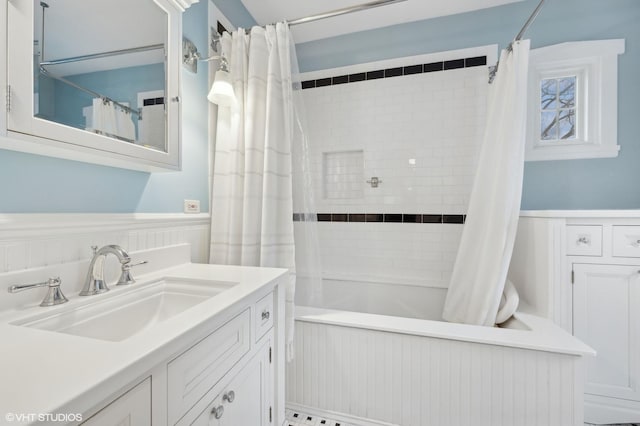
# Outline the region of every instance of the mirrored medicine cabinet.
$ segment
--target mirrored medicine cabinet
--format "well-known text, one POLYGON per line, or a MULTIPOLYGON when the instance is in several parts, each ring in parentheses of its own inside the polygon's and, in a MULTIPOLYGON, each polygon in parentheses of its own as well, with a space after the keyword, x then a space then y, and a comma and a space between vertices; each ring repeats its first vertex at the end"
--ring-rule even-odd
POLYGON ((7 24, 7 76, 6 137, 0 138, 1 148, 144 171, 164 171, 179 170, 181 165, 180 120, 180 84, 182 21, 181 14, 194 0, 67 0, 7 0, 6 18, 7 24))

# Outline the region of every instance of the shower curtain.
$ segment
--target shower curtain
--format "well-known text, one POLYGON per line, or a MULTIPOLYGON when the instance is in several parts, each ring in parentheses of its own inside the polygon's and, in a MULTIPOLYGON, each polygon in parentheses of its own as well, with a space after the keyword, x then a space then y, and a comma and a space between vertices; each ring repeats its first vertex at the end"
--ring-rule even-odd
POLYGON ((291 155, 295 124, 291 75, 291 40, 288 25, 279 23, 265 27, 254 27, 248 36, 242 28, 232 34, 225 33, 222 38, 222 52, 228 58, 236 102, 230 107, 218 107, 218 114, 212 187, 210 263, 288 268, 290 272, 286 288, 286 326, 287 360, 292 358, 294 292, 296 279, 292 195, 292 162, 291 155))
POLYGON ((115 105, 111 101, 106 101, 101 98, 94 98, 92 104, 92 130, 97 131, 105 135, 119 137, 131 142, 135 142, 136 138, 135 126, 130 113, 115 105))
POLYGON ((514 43, 512 51, 503 50, 500 57, 498 73, 490 89, 487 122, 463 232, 445 302, 443 317, 447 321, 490 326, 496 325, 498 315, 501 322, 511 316, 517 306, 517 294, 512 284, 507 282, 507 274, 515 239, 520 209, 523 177, 529 47, 529 39, 514 43))

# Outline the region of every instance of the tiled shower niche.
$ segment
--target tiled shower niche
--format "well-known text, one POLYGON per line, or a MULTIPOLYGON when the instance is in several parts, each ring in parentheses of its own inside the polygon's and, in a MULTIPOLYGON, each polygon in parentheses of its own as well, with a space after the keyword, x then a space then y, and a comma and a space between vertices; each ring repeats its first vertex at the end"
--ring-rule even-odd
POLYGON ((362 199, 364 196, 364 153, 361 149, 356 151, 330 152, 323 153, 323 194, 325 199, 362 199))

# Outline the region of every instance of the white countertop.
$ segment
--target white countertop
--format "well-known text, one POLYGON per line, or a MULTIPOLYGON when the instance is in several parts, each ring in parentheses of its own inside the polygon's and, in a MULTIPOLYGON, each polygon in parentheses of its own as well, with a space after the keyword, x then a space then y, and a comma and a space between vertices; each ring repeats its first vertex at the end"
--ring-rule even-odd
POLYGON ((271 290, 286 271, 282 269, 195 264, 189 263, 138 276, 138 283, 122 288, 112 287, 112 291, 101 295, 82 297, 72 295, 66 304, 48 308, 34 307, 0 313, 0 337, 2 341, 0 369, 0 424, 22 424, 17 421, 6 423, 7 413, 71 413, 74 407, 85 410, 113 394, 186 345, 220 314, 232 306, 236 306, 254 292, 271 290), (112 297, 160 278, 190 279, 237 282, 238 283, 207 300, 120 342, 112 342, 9 324, 21 318, 40 314, 44 311, 54 313, 95 301, 102 297, 112 297))

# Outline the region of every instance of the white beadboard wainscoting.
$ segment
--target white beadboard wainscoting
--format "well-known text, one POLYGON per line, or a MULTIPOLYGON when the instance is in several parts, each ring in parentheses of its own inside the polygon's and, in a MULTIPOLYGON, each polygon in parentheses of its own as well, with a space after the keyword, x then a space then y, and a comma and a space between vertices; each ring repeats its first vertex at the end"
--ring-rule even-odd
POLYGON ((528 316, 524 321, 533 330, 497 329, 358 313, 299 308, 296 324, 295 359, 287 368, 286 394, 288 403, 347 414, 353 417, 407 426, 417 425, 428 426, 462 425, 485 426, 583 426, 582 392, 584 377, 584 364, 580 351, 588 348, 570 339, 548 321, 528 316))
POLYGON ((85 260, 89 260, 92 255, 91 246, 103 246, 109 244, 116 244, 131 252, 185 243, 191 244, 192 262, 208 263, 209 214, 183 214, 0 214, 0 273, 11 272, 85 260))

